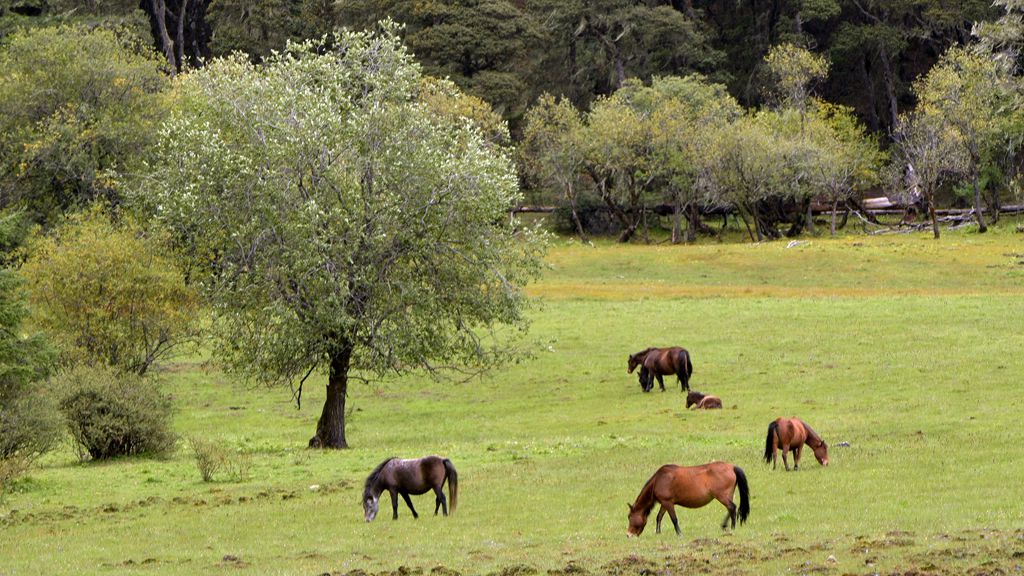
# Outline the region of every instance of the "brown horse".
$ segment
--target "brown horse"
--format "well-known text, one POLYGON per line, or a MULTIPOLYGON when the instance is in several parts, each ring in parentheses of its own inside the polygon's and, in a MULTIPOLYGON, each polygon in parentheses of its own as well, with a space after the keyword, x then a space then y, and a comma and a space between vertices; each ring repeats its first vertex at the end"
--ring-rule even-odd
POLYGON ((648 392, 653 389, 653 381, 656 376, 662 391, 666 391, 662 376, 676 374, 683 392, 689 390, 689 381, 693 368, 688 351, 680 347, 672 347, 670 348, 648 348, 637 353, 630 355, 628 361, 628 373, 632 373, 637 366, 642 366, 640 379, 644 391, 648 392), (646 376, 643 370, 646 369, 646 376))
POLYGON ((687 395, 686 406, 689 410, 690 407, 695 405, 697 409, 720 409, 723 407, 721 399, 716 396, 703 394, 698 391, 690 391, 687 395))
POLYGON ((448 505, 442 490, 443 484, 447 479, 451 501, 451 513, 454 514, 457 502, 457 473, 450 460, 435 455, 417 459, 406 459, 390 458, 384 461, 373 470, 365 482, 363 497, 364 517, 367 522, 373 521, 377 514, 380 494, 386 490, 390 493, 394 520, 398 517, 398 504, 397 495, 401 495, 414 517, 419 518, 408 495, 421 495, 433 489, 435 496, 435 516, 440 507, 446 517, 449 512, 448 505))
POLYGON ((809 425, 797 418, 778 418, 768 426, 764 458, 766 463, 772 463, 774 469, 777 464, 777 450, 781 447, 785 470, 790 470, 786 453, 792 449, 794 458, 794 470, 798 469, 802 450, 804 444, 810 446, 816 458, 821 465, 828 466, 829 461, 827 444, 821 438, 809 425))
POLYGON ((721 526, 724 530, 730 520, 735 529, 737 514, 737 509, 732 497, 738 485, 740 494, 738 513, 741 525, 749 516, 749 491, 746 477, 742 469, 732 464, 718 461, 698 466, 684 467, 670 464, 660 467, 643 487, 634 504, 629 505, 629 526, 627 534, 631 536, 639 536, 645 528, 650 511, 656 503, 662 505, 657 516, 656 532, 661 533, 661 521, 667 511, 678 534, 682 534, 673 506, 678 505, 690 508, 699 508, 716 499, 729 510, 721 526))

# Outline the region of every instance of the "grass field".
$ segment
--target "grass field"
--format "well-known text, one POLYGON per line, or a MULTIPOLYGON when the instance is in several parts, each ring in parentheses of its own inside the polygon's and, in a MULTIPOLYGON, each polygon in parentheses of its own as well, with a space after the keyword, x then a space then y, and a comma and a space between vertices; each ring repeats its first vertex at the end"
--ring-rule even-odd
POLYGON ((250 455, 253 467, 246 481, 203 483, 185 444, 171 459, 80 464, 69 447, 50 455, 0 503, 0 575, 59 574, 453 574, 685 574, 1015 574, 1024 572, 1024 388, 1024 235, 999 230, 994 235, 951 234, 936 242, 922 235, 813 239, 807 244, 713 244, 692 247, 556 243, 549 255, 550 270, 529 291, 538 301, 531 335, 537 354, 520 364, 466 383, 434 383, 421 376, 353 386, 348 452, 307 451, 322 395, 311 386, 298 412, 286 391, 248 388, 227 378, 202 358, 183 359, 168 367, 163 378, 178 407, 174 428, 184 436, 215 438, 250 455), (698 510, 679 510, 683 538, 649 529, 638 539, 626 539, 626 509, 648 477, 663 463, 697 464, 717 458, 745 468, 753 496, 748 524, 724 534, 717 526, 726 512, 717 502, 698 510), (387 456, 413 457, 433 453, 450 456, 461 475, 458 513, 449 519, 430 516, 432 497, 414 498, 422 517, 414 521, 403 504, 393 522, 385 499, 379 520, 365 524, 359 500, 365 474, 387 456), (636 377, 625 372, 627 354, 652 345, 683 345, 693 353, 693 388, 723 397, 725 410, 689 413, 673 377, 666 392, 641 393, 636 377), (783 414, 804 417, 831 445, 832 466, 821 469, 807 452, 800 472, 773 471, 760 462, 768 422, 783 414))

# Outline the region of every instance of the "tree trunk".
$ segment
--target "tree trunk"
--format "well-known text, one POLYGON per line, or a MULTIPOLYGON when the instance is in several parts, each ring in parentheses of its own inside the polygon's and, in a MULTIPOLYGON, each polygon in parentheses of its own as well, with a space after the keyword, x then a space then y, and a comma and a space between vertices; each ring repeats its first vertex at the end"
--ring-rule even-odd
POLYGON ((177 62, 179 66, 184 66, 185 58, 185 53, 184 49, 185 43, 185 37, 184 33, 188 7, 188 0, 182 0, 179 7, 178 11, 176 35, 175 46, 177 50, 177 62))
POLYGON ((834 200, 832 204, 830 230, 831 236, 835 237, 837 233, 836 222, 836 214, 838 207, 838 200, 834 200))
POLYGON ((887 50, 884 46, 880 48, 879 55, 882 66, 890 117, 889 116, 890 127, 898 125, 898 104, 896 92, 896 79, 887 50))
POLYGON ((814 219, 813 210, 812 206, 813 204, 812 200, 808 197, 806 207, 806 226, 807 230, 810 235, 816 235, 814 224, 814 219))
POLYGON ((688 206, 688 212, 689 216, 685 236, 685 241, 688 243, 692 243, 696 241, 696 236, 700 221, 700 209, 696 202, 691 202, 688 206))
POLYGON ((683 212, 685 208, 681 205, 678 195, 674 195, 673 216, 673 225, 671 239, 672 244, 679 244, 682 240, 682 231, 681 224, 683 212))
POLYGON ((940 239, 940 232, 939 225, 935 211, 934 200, 931 194, 927 195, 928 209, 932 222, 933 234, 935 239, 940 239))
POLYGON ((166 20, 167 9, 165 0, 150 0, 150 4, 152 12, 152 16, 156 25, 158 34, 158 41, 161 49, 168 61, 170 69, 170 73, 173 77, 178 70, 178 64, 175 55, 175 50, 168 32, 166 20))
POLYGON ((977 173, 975 173, 973 177, 974 207, 975 211, 975 215, 979 225, 979 233, 983 233, 987 232, 987 226, 983 215, 981 203, 981 195, 979 181, 977 173))
POLYGON ((345 436, 345 409, 347 393, 347 380, 350 364, 352 351, 350 346, 345 346, 331 357, 327 393, 321 416, 318 422, 315 436, 310 441, 310 447, 341 449, 349 448, 345 436))
POLYGON ((569 201, 571 214, 581 242, 587 242, 587 237, 577 211, 576 202, 576 195, 571 183, 566 186, 566 196, 569 201))

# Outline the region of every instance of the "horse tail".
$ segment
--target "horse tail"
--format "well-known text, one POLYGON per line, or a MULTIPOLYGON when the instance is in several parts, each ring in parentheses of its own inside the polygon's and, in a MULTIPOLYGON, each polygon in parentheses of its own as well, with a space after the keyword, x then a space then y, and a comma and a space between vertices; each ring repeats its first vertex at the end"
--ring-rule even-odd
POLYGON ((453 515, 456 509, 457 501, 457 473, 453 464, 449 459, 445 458, 443 461, 446 473, 446 478, 448 482, 450 505, 450 513, 453 515))
POLYGON ((736 476, 736 483, 739 489, 740 497, 739 509, 738 511, 741 524, 745 522, 749 514, 750 509, 749 496, 749 488, 745 473, 740 467, 734 465, 733 469, 736 476))
POLYGON ((774 421, 768 427, 764 457, 765 463, 771 463, 773 454, 773 438, 777 431, 778 423, 774 421))
POLYGON ((689 352, 682 348, 679 354, 679 363, 681 368, 680 379, 684 390, 689 390, 689 379, 692 374, 693 368, 689 352))

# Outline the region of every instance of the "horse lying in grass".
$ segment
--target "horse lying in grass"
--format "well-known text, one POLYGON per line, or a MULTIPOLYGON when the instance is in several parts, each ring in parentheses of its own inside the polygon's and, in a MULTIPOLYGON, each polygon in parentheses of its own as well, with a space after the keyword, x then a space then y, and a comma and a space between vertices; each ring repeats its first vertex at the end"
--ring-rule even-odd
POLYGON ((828 466, 829 462, 827 445, 822 439, 809 425, 797 418, 778 418, 768 426, 764 457, 765 463, 771 463, 775 469, 778 457, 777 453, 780 448, 786 471, 790 470, 787 457, 787 453, 792 449, 794 460, 794 470, 798 469, 801 455, 804 444, 810 446, 818 462, 823 466, 828 466))
POLYGON ((374 520, 378 512, 380 495, 386 490, 390 493, 394 519, 398 518, 398 504, 397 495, 401 495, 415 519, 419 517, 408 495, 421 495, 433 489, 435 496, 435 516, 440 508, 447 517, 449 513, 448 503, 442 490, 444 482, 448 482, 451 505, 451 513, 454 514, 457 503, 457 473, 450 459, 435 456, 416 459, 389 458, 378 465, 366 479, 362 498, 366 522, 374 520))
POLYGON ((628 359, 628 373, 632 373, 638 366, 642 367, 640 374, 641 385, 644 391, 648 392, 653 389, 653 381, 656 377, 662 391, 666 390, 663 379, 664 375, 676 374, 682 391, 689 391, 689 380, 693 372, 693 368, 688 351, 680 347, 673 347, 669 348, 648 348, 637 353, 630 355, 628 359))
POLYGON ((723 407, 721 399, 716 396, 703 394, 698 391, 691 391, 687 394, 686 407, 688 409, 694 406, 698 409, 720 409, 723 407))
POLYGON ((656 532, 660 534, 662 517, 668 512, 678 536, 681 532, 674 507, 678 505, 690 508, 700 508, 714 500, 721 502, 727 509, 727 515, 721 526, 725 529, 730 520, 735 529, 737 515, 743 524, 749 515, 749 489, 745 474, 740 467, 724 462, 712 462, 701 466, 684 467, 670 464, 660 467, 643 487, 634 504, 629 505, 629 519, 628 536, 639 536, 645 528, 649 514, 655 504, 660 504, 661 508, 657 516, 656 532), (739 508, 733 502, 733 495, 737 486, 740 492, 739 508))

